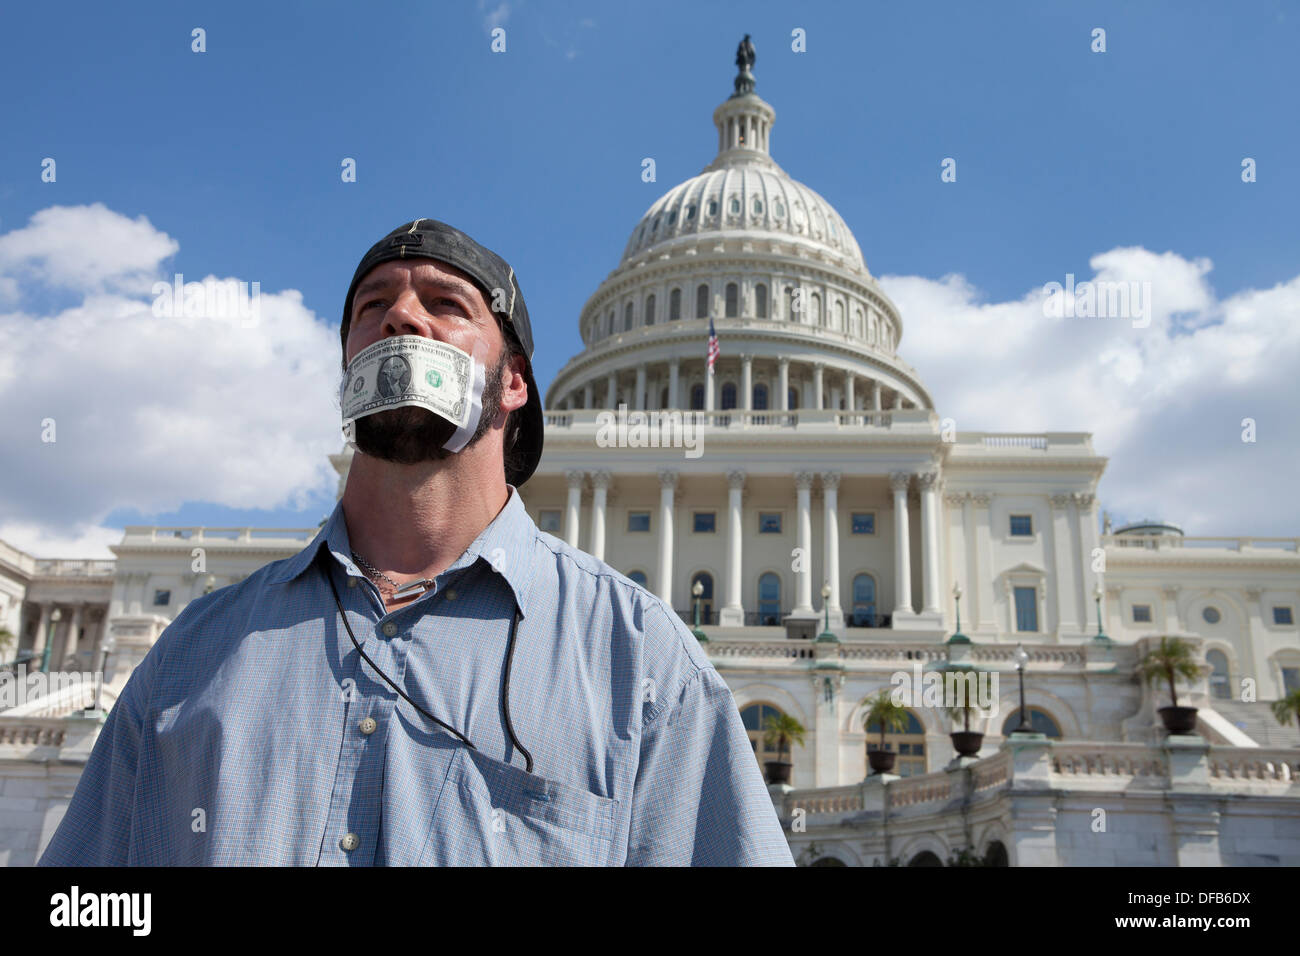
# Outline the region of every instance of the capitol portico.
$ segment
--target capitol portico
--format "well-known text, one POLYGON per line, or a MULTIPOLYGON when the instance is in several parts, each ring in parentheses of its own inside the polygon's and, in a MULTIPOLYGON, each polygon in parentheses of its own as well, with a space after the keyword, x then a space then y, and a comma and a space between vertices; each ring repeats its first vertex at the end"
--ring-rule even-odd
MULTIPOLYGON (((545 397, 545 454, 521 496, 539 528, 595 555, 666 600, 692 628, 733 693, 760 766, 787 758, 790 779, 768 787, 798 860, 815 865, 940 864, 968 854, 995 865, 1300 865, 1300 731, 1273 718, 1269 704, 1300 688, 1300 537, 1196 538, 1159 521, 1112 528, 1100 512, 1099 484, 1107 464, 1085 432, 1012 434, 966 430, 941 414, 917 371, 905 362, 905 320, 871 274, 848 224, 822 196, 788 176, 771 157, 776 111, 758 95, 743 55, 733 91, 713 113, 717 154, 701 173, 654 200, 633 230, 620 259, 577 316, 584 348, 558 372, 545 397), (948 709, 912 702, 901 729, 866 727, 868 701, 899 673, 970 665, 1000 677, 995 704, 970 720, 983 739, 972 756, 959 755, 952 734, 963 727, 948 709), (1193 733, 1168 734, 1160 721, 1169 694, 1137 677, 1141 659, 1168 636, 1190 647, 1200 675, 1179 690, 1179 703, 1197 708, 1193 733), (783 755, 764 732, 769 717, 793 717, 804 734, 783 755), (869 773, 866 748, 880 744, 897 759, 892 772, 869 773), (719 339, 715 366, 707 370, 710 325, 719 339), (1024 681, 1023 716, 1035 733, 1018 733, 1024 681)), ((19 638, 7 655, 38 661, 52 633, 60 655, 107 652, 107 702, 185 603, 304 548, 317 529, 126 528, 115 562, 44 561, 0 549, 0 618, 19 638), (94 592, 104 633, 50 632, 49 608, 94 592), (208 555, 201 572, 191 562, 198 546, 208 555)), ((100 723, 74 690, 0 714, 0 862, 31 863, 58 823, 100 723)), ((352 452, 331 456, 344 488, 352 452)))

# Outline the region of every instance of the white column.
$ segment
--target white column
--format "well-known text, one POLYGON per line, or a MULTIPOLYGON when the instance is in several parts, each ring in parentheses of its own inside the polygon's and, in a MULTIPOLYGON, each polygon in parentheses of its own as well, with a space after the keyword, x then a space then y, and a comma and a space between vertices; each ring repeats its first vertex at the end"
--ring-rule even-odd
POLYGON ((581 470, 570 470, 565 473, 568 485, 568 493, 565 524, 565 540, 572 547, 578 547, 579 537, 580 507, 584 474, 581 470))
POLYGON ((633 407, 636 410, 644 410, 646 406, 645 398, 646 384, 646 367, 643 362, 636 367, 636 379, 634 400, 633 407))
POLYGON ((605 560, 607 491, 612 479, 611 472, 604 470, 591 472, 591 478, 593 489, 593 498, 591 508, 591 546, 590 553, 599 560, 605 560))
POLYGON ((895 518, 895 595, 893 617, 913 615, 911 600, 910 551, 907 493, 910 477, 908 473, 899 472, 890 474, 890 484, 892 489, 895 518))
POLYGON ((999 629, 995 614, 993 575, 991 512, 992 494, 986 491, 971 492, 970 500, 974 513, 975 568, 970 589, 976 596, 976 605, 973 614, 981 631, 995 631, 999 629))
POLYGON ((714 386, 715 374, 712 372, 706 372, 706 376, 704 384, 705 390, 705 410, 709 412, 713 411, 715 407, 714 386))
POLYGON ((746 411, 752 411, 752 355, 742 355, 742 376, 741 387, 743 394, 741 408, 746 411))
POLYGON ((792 612, 792 616, 805 617, 814 617, 816 612, 811 602, 811 523, 810 510, 811 490, 814 479, 813 472, 799 472, 794 475, 797 489, 797 515, 798 545, 802 559, 801 569, 796 576, 797 585, 796 604, 792 612))
POLYGON ((1080 630, 1076 585, 1076 578, 1081 578, 1083 574, 1076 574, 1077 553, 1071 541, 1070 495, 1066 494, 1050 495, 1052 522, 1052 563, 1053 573, 1048 583, 1049 590, 1055 595, 1054 620, 1051 628, 1058 643, 1067 633, 1077 637, 1080 630))
POLYGON ((75 655, 78 650, 78 634, 80 626, 83 603, 73 604, 72 614, 66 639, 58 661, 52 661, 51 670, 61 670, 63 662, 68 656, 75 655))
POLYGON ((881 386, 879 380, 872 380, 872 405, 871 407, 873 411, 878 411, 882 410, 882 403, 881 386))
POLYGON ((789 359, 781 358, 778 363, 779 377, 779 403, 776 407, 783 411, 789 411, 789 359))
POLYGON ((607 374, 606 383, 606 396, 605 403, 606 407, 617 412, 618 401, 617 386, 617 373, 612 371, 607 374))
POLYGON ((660 470, 658 474, 661 486, 661 493, 659 515, 658 595, 671 607, 672 603, 673 549, 674 535, 674 494, 678 479, 678 472, 673 470, 660 470))
POLYGON ((939 476, 937 472, 928 472, 917 475, 921 501, 923 595, 924 613, 942 615, 940 600, 939 537, 938 530, 938 493, 937 488, 939 476))
POLYGON ((676 358, 672 358, 670 365, 669 392, 669 408, 673 409, 677 409, 681 408, 679 392, 680 360, 676 358))
POLYGON ((742 586, 743 525, 742 500, 745 472, 737 469, 728 471, 726 475, 729 485, 727 573, 727 586, 726 603, 720 614, 719 624, 723 626, 744 626, 744 611, 741 598, 742 586))
MULTIPOLYGON (((855 382, 855 375, 851 372, 846 372, 844 385, 845 393, 845 406, 847 411, 852 412, 856 410, 855 382)), ((856 416, 849 418, 850 423, 854 424, 858 423, 856 416)))
POLYGON ((839 472, 828 471, 821 474, 824 502, 824 563, 825 575, 831 591, 830 595, 825 604, 832 624, 842 626, 843 617, 840 599, 838 522, 837 505, 838 487, 841 477, 839 472))
POLYGON ((584 384, 583 391, 583 409, 591 409, 593 400, 593 382, 589 380, 584 384))
MULTIPOLYGON (((39 669, 41 656, 43 654, 48 634, 49 616, 52 610, 52 605, 43 601, 38 605, 40 609, 39 619, 33 644, 32 651, 35 656, 26 666, 29 673, 39 669)), ((14 651, 18 651, 15 646, 14 651)))
POLYGON ((823 398, 824 368, 823 363, 814 363, 813 388, 813 399, 812 406, 819 410, 823 410, 825 405, 823 398))
POLYGON ((1102 583, 1102 575, 1093 571, 1094 550, 1100 547, 1096 517, 1094 511, 1095 495, 1086 493, 1073 495, 1075 506, 1076 537, 1080 544, 1080 555, 1083 562, 1082 573, 1078 582, 1079 596, 1084 610, 1081 616, 1085 633, 1093 634, 1097 633, 1096 606, 1092 593, 1096 584, 1102 583))

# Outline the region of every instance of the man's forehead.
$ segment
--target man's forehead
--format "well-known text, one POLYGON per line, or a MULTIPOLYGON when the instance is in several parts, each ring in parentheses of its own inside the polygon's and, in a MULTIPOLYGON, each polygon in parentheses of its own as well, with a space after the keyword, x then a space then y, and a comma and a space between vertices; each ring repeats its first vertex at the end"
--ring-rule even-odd
POLYGON ((415 282, 461 287, 466 291, 472 290, 481 295, 481 291, 470 276, 455 266, 441 261, 424 258, 419 260, 405 261, 391 261, 379 264, 358 284, 357 292, 403 282, 408 273, 415 282))

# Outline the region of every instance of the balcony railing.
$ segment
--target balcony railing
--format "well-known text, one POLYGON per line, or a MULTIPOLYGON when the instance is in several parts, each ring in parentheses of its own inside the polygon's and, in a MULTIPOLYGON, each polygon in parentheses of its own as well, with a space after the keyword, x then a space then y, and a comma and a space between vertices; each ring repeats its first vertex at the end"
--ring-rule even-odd
MULTIPOLYGON (((830 426, 843 429, 889 429, 904 425, 928 429, 935 414, 927 409, 849 410, 810 409, 788 410, 754 410, 732 409, 707 411, 701 410, 638 410, 626 409, 627 426, 648 427, 647 437, 653 439, 657 429, 679 433, 684 424, 690 427, 707 426, 728 429, 770 429, 793 428, 803 425, 830 426)), ((618 410, 598 409, 550 409, 543 414, 548 428, 597 427, 613 419, 619 421, 618 410)))
POLYGON ((1194 549, 1214 549, 1238 552, 1258 552, 1262 551, 1300 553, 1300 538, 1270 537, 1190 537, 1174 534, 1147 535, 1143 534, 1114 534, 1102 536, 1102 544, 1123 549, 1159 550, 1194 549))
POLYGON ((34 571, 37 575, 65 577, 111 577, 115 573, 116 561, 112 559, 36 559, 34 571))
MULTIPOLYGON (((718 611, 711 609, 706 610, 702 608, 700 612, 700 626, 717 625, 718 611)), ((678 609, 676 612, 683 621, 689 626, 693 627, 695 622, 694 609, 688 610, 684 610, 678 609)))

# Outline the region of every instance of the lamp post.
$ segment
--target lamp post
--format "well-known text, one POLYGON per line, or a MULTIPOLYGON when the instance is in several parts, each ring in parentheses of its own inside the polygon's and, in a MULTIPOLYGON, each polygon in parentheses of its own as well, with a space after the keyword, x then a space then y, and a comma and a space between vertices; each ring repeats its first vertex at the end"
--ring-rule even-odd
POLYGON ((1012 732, 1013 734, 1034 732, 1028 721, 1025 706, 1024 681, 1024 673, 1029 657, 1022 644, 1018 644, 1015 655, 1016 667, 1019 677, 1020 717, 1019 725, 1012 732))
POLYGON ((1112 645, 1113 641, 1103 633, 1102 624, 1102 611, 1101 602, 1103 595, 1103 590, 1099 582, 1095 587, 1093 593, 1096 603, 1098 622, 1098 633, 1092 638, 1093 642, 1103 647, 1108 647, 1112 645))
POLYGON ((831 588, 827 582, 821 590, 821 594, 823 601, 825 616, 824 631, 816 637, 817 642, 822 642, 826 643, 837 642, 837 637, 829 630, 829 598, 831 594, 831 588))
POLYGON ((204 590, 204 594, 210 594, 215 588, 215 577, 209 573, 206 578, 204 590))
POLYGON ((55 607, 51 613, 40 670, 43 673, 48 673, 52 655, 52 646, 53 636, 56 624, 62 617, 61 608, 55 607))
POLYGON ((699 642, 704 643, 708 642, 708 638, 702 630, 700 626, 701 604, 701 596, 704 590, 702 582, 697 579, 692 586, 691 592, 695 599, 694 616, 694 625, 693 634, 699 642))
POLYGON ((950 645, 955 644, 971 644, 970 638, 961 633, 960 620, 960 599, 963 593, 959 584, 954 584, 953 591, 956 607, 956 630, 946 643, 950 645))

